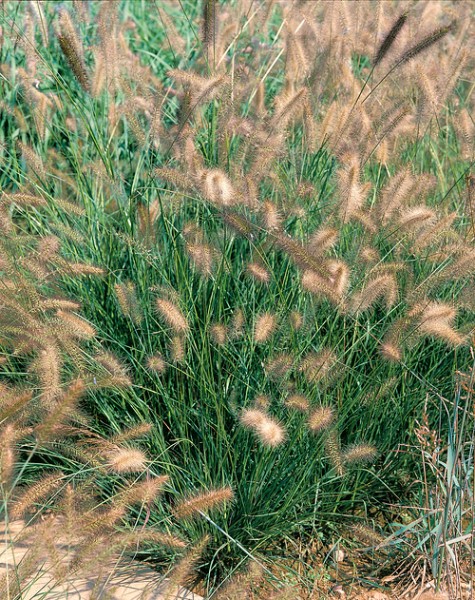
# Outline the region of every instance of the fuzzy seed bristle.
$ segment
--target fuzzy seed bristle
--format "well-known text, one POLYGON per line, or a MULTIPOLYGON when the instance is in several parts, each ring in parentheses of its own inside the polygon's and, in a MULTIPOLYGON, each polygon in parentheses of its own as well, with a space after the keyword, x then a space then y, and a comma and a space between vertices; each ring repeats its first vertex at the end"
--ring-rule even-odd
POLYGON ((456 316, 456 309, 449 305, 441 302, 431 302, 423 311, 419 324, 420 331, 425 334, 440 338, 444 341, 453 346, 458 346, 464 343, 466 338, 453 329, 452 324, 456 316))
POLYGON ((219 489, 213 490, 195 495, 180 502, 175 506, 173 512, 178 519, 187 519, 198 516, 200 512, 207 512, 212 509, 219 507, 233 500, 234 496, 233 490, 229 487, 224 487, 219 489))
POLYGON ((256 433, 263 445, 273 448, 283 443, 285 439, 285 431, 279 423, 262 410, 254 409, 245 409, 241 415, 241 422, 243 426, 252 430, 256 433))
POLYGON ((79 311, 81 307, 79 303, 61 298, 47 298, 43 300, 42 299, 41 304, 42 308, 46 310, 52 309, 56 310, 58 309, 68 311, 79 311))
POLYGON ((337 230, 333 228, 323 227, 314 232, 310 237, 308 243, 308 247, 309 251, 318 256, 322 256, 325 252, 333 247, 337 242, 339 234, 337 230))
POLYGON ((170 341, 170 345, 169 349, 171 361, 175 364, 180 364, 184 362, 186 352, 185 347, 185 339, 179 335, 174 335, 170 341))
POLYGON ((186 250, 191 259, 198 271, 200 271, 203 276, 207 277, 211 275, 213 271, 214 262, 213 257, 213 249, 208 244, 187 242, 186 245, 186 250))
POLYGON ((101 373, 96 380, 98 385, 109 385, 115 387, 129 387, 132 385, 132 381, 130 377, 128 368, 118 360, 118 358, 108 351, 102 351, 96 355, 95 359, 97 364, 102 368, 102 370, 108 372, 104 377, 101 373))
POLYGON ((360 162, 358 156, 352 156, 348 165, 338 171, 339 179, 340 205, 340 216, 343 222, 349 221, 357 212, 361 210, 369 191, 370 187, 370 183, 362 184, 360 180, 361 172, 360 162))
POLYGON ((132 320, 135 324, 139 325, 143 319, 143 315, 138 302, 135 286, 130 280, 122 283, 117 283, 114 287, 119 305, 124 315, 132 320))
POLYGON ((340 438, 338 430, 335 427, 328 432, 326 441, 325 445, 328 459, 330 463, 333 467, 339 476, 343 476, 344 472, 344 465, 341 452, 340 438))
POLYGON ((391 28, 385 37, 382 41, 376 53, 373 64, 376 66, 381 62, 391 48, 404 25, 408 17, 408 13, 404 12, 406 13, 401 14, 391 28))
POLYGON ((300 394, 292 394, 285 400, 285 404, 288 408, 296 410, 302 412, 306 412, 309 410, 310 404, 307 398, 300 394))
POLYGON ((163 298, 156 298, 156 306, 158 311, 168 325, 178 333, 183 334, 187 333, 189 330, 189 325, 185 317, 179 308, 172 302, 163 298))
POLYGON ((149 370, 158 374, 162 374, 166 372, 167 366, 166 362, 162 355, 157 353, 149 357, 148 358, 146 363, 149 370))
POLYGON ((359 255, 360 256, 362 261, 366 263, 375 263, 377 262, 379 257, 378 254, 377 250, 371 247, 363 247, 360 252, 359 255))
MULTIPOLYGON (((121 546, 128 547, 133 549, 139 547, 143 544, 149 544, 160 545, 173 548, 186 548, 187 544, 186 542, 179 538, 170 534, 164 533, 147 528, 131 532, 124 537, 121 546)), ((148 588, 143 591, 148 594, 148 588)), ((145 599, 148 596, 144 596, 145 599)))
POLYGON ((63 265, 64 269, 74 275, 92 275, 97 276, 104 275, 105 273, 104 269, 93 265, 82 263, 74 263, 68 262, 63 265))
POLYGON ((95 337, 96 333, 95 329, 88 323, 83 319, 69 312, 62 310, 58 310, 56 313, 60 320, 67 328, 71 333, 79 338, 85 339, 89 339, 95 337))
POLYGON ((398 284, 396 278, 391 274, 383 274, 369 280, 362 291, 354 295, 351 305, 351 310, 355 313, 366 311, 375 303, 380 299, 383 299, 387 308, 391 308, 397 301, 398 297, 398 284))
POLYGON ((334 410, 330 407, 326 406, 321 406, 311 411, 308 421, 309 428, 312 432, 317 433, 326 429, 332 424, 335 418, 334 410))
POLYGON ((455 29, 456 22, 454 22, 446 26, 442 27, 435 30, 422 39, 422 40, 404 52, 395 65, 399 66, 407 62, 425 50, 433 45, 455 29))
POLYGON ((61 436, 61 429, 68 429, 68 423, 72 418, 77 418, 78 414, 77 406, 79 401, 85 390, 85 383, 80 379, 76 379, 70 383, 68 387, 62 391, 61 395, 55 399, 55 402, 41 421, 35 428, 35 435, 38 441, 42 443, 48 440, 53 439, 59 434, 61 436))
POLYGON ((19 206, 43 207, 47 206, 47 201, 43 198, 29 194, 23 193, 18 193, 8 194, 2 193, 2 200, 9 202, 14 203, 19 206))
POLYGON ((261 283, 265 284, 269 283, 270 279, 270 275, 268 271, 261 265, 257 263, 249 263, 247 267, 247 273, 256 280, 261 283))
POLYGON ((386 342, 381 344, 380 350, 383 357, 392 362, 398 362, 401 360, 402 356, 400 349, 395 345, 389 342, 386 342))
POLYGON ((385 538, 380 534, 372 527, 367 526, 362 523, 358 523, 350 527, 351 531, 354 536, 365 545, 374 546, 378 546, 383 544, 385 538))
POLYGON ((327 263, 327 267, 329 272, 329 282, 336 294, 342 298, 345 293, 349 285, 350 271, 347 265, 343 261, 337 260, 332 260, 327 263))
POLYGON ((327 378, 332 368, 337 363, 337 357, 333 351, 334 350, 328 349, 323 349, 319 352, 311 352, 305 356, 300 365, 299 370, 304 373, 305 377, 309 383, 315 383, 323 380, 327 378))
POLYGON ((169 480, 168 475, 163 475, 150 478, 136 483, 132 483, 127 489, 120 493, 120 501, 128 505, 141 503, 140 504, 148 505, 158 498, 159 495, 163 492, 163 488, 169 480))
POLYGON ((271 380, 277 380, 284 378, 289 372, 292 368, 293 364, 293 357, 287 353, 282 353, 268 360, 266 364, 266 372, 268 376, 271 380))
POLYGON ((240 309, 236 309, 233 315, 231 322, 231 329, 230 333, 232 338, 236 338, 240 337, 243 333, 244 323, 245 325, 245 319, 243 311, 240 309))
POLYGON ((164 600, 176 600, 179 589, 183 586, 188 584, 196 565, 209 541, 208 537, 206 537, 193 545, 190 550, 187 551, 185 555, 174 567, 169 576, 169 579, 165 590, 164 591, 164 600))
POLYGON ((276 316, 270 313, 265 313, 257 317, 254 328, 254 338, 256 343, 264 343, 269 340, 275 331, 277 326, 277 320, 276 316))
POLYGON ((112 437, 110 441, 115 444, 118 445, 126 441, 133 440, 148 436, 153 429, 153 425, 149 423, 144 422, 131 427, 112 437))
POLYGON ((416 232, 422 228, 432 225, 436 216, 434 211, 428 207, 424 206, 417 206, 415 207, 409 208, 402 213, 399 219, 398 223, 401 231, 405 232, 406 231, 416 232))
POLYGON ((27 487, 15 500, 10 509, 9 514, 10 518, 16 519, 22 516, 28 511, 33 509, 35 503, 44 498, 59 487, 63 479, 63 474, 60 472, 56 472, 51 474, 43 476, 39 481, 27 487))
POLYGON ((61 373, 62 359, 58 348, 54 345, 49 345, 40 351, 37 361, 37 370, 41 385, 42 391, 42 402, 48 405, 55 401, 60 393, 61 373))
POLYGON ((289 318, 291 326, 294 331, 296 331, 300 330, 303 324, 303 318, 301 314, 297 311, 292 311, 290 314, 289 318))
POLYGON ((282 222, 282 218, 277 208, 273 203, 269 201, 265 201, 263 207, 263 216, 264 226, 267 231, 271 231, 280 229, 282 222))
POLYGON ((335 303, 338 303, 340 299, 333 287, 332 281, 321 276, 322 275, 311 269, 305 269, 302 274, 301 279, 301 284, 303 289, 313 294, 317 297, 323 298, 326 297, 335 303))
POLYGON ((360 445, 355 445, 347 449, 343 454, 343 461, 346 463, 357 463, 368 462, 372 460, 376 457, 377 453, 377 449, 373 446, 366 444, 358 444, 360 445))
POLYGON ((79 37, 76 31, 72 20, 66 9, 62 8, 59 13, 59 26, 56 33, 62 50, 74 74, 85 91, 90 91, 90 83, 83 56, 83 48, 79 37))
POLYGON ((218 323, 216 323, 211 326, 210 332, 211 330, 211 335, 215 343, 219 345, 223 345, 226 343, 228 334, 227 329, 225 325, 218 323))
POLYGON ((212 170, 206 171, 202 174, 201 179, 203 196, 211 202, 220 206, 229 206, 233 204, 235 193, 232 185, 227 175, 218 169, 214 169, 212 170))
POLYGON ((146 467, 147 458, 143 452, 137 449, 123 448, 117 448, 107 454, 107 465, 110 471, 121 474, 126 473, 135 473, 144 471, 146 467))
POLYGON ((269 408, 270 404, 270 400, 269 396, 261 394, 257 396, 256 396, 253 403, 253 406, 256 410, 260 410, 265 411, 269 408))
POLYGON ((7 424, 1 429, 0 444, 0 484, 4 486, 10 483, 11 477, 13 473, 16 453, 15 448, 15 443, 18 437, 18 429, 11 424, 7 424))

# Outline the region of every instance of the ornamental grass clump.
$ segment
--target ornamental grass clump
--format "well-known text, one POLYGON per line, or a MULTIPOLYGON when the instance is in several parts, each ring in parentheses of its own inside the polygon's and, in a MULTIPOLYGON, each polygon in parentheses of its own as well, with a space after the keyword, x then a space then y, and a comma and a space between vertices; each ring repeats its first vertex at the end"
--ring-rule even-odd
MULTIPOLYGON (((135 482, 145 494, 142 508, 121 512, 113 503, 95 517, 107 536, 118 523, 159 526, 161 535, 189 539, 192 547, 170 577, 200 579, 216 597, 228 584, 227 577, 249 559, 279 588, 278 576, 264 564, 286 547, 286 564, 302 564, 316 537, 330 548, 355 519, 377 514, 383 526, 394 521, 390 506, 411 504, 410 480, 418 465, 399 449, 413 445, 416 420, 429 392, 449 397, 455 372, 466 367, 473 328, 474 187, 470 170, 474 155, 473 97, 474 66, 469 50, 474 24, 471 3, 248 2, 222 3, 207 0, 200 3, 76 2, 57 8, 53 2, 6 3, 2 16, 1 74, 6 88, 1 100, 0 315, 6 414, 1 448, 2 480, 10 481, 21 472, 21 486, 33 481, 35 463, 23 457, 41 439, 44 464, 61 470, 60 482, 34 503, 47 505, 76 483, 87 497, 88 469, 101 475, 97 500, 135 482), (193 504, 195 489, 212 494, 232 489, 232 497, 177 524, 180 502, 193 504), (127 438, 124 433, 146 422, 154 427, 147 435, 127 438)), ((162 562, 165 550, 152 541, 138 555, 162 562)), ((312 568, 293 571, 300 585, 315 591, 312 568)), ((429 419, 444 419, 433 409, 429 419)))
POLYGON ((3 279, 0 313, 3 359, 1 367, 0 455, 1 510, 5 528, 5 552, 16 552, 16 543, 26 544, 27 551, 17 566, 7 563, 0 579, 1 597, 18 598, 40 585, 45 593, 68 595, 75 580, 87 579, 97 588, 113 587, 115 565, 121 553, 131 557, 140 548, 165 547, 171 564, 179 549, 187 548, 187 541, 165 528, 147 527, 147 514, 169 483, 169 476, 156 473, 146 452, 137 445, 137 440, 149 437, 154 429, 152 424, 142 421, 107 436, 99 434, 87 409, 87 397, 99 392, 115 394, 133 385, 127 369, 110 351, 103 349, 95 338, 96 330, 80 315, 81 305, 58 295, 61 276, 70 277, 70 270, 61 270, 67 260, 62 254, 60 244, 32 233, 22 234, 14 211, 7 211, 10 200, 4 197, 1 246, 3 279), (48 255, 38 255, 38 248, 46 246, 55 250, 48 255), (44 270, 39 279, 35 261, 39 261, 44 270))

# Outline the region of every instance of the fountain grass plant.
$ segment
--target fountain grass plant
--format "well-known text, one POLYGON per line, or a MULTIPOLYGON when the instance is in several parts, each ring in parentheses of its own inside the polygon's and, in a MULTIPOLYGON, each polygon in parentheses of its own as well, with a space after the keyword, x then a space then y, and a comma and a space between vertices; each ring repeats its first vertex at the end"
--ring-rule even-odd
MULTIPOLYGON (((2 211, 12 217, 17 238, 32 235, 62 245, 53 259, 62 295, 79 306, 55 307, 55 318, 83 341, 78 357, 88 373, 99 363, 106 386, 95 373, 84 402, 96 432, 115 437, 126 427, 153 424, 144 444, 155 470, 169 479, 162 498, 145 516, 150 524, 163 523, 176 502, 174 534, 181 530, 194 544, 209 536, 198 569, 212 597, 219 598, 228 577, 251 559, 268 573, 284 548, 289 562, 307 560, 297 548, 316 542, 322 551, 345 533, 347 545, 358 545, 357 525, 379 531, 393 518, 394 505, 410 502, 408 483, 418 470, 418 458, 400 449, 415 440, 428 393, 450 397, 456 371, 469 368, 473 313, 473 183, 469 176, 475 137, 472 115, 473 61, 466 48, 474 24, 470 2, 439 4, 432 13, 424 4, 361 2, 203 2, 32 2, 2 4, 2 211), (195 490, 219 497, 220 510, 189 519, 185 508, 195 490)), ((42 359, 35 354, 33 370, 43 369, 50 395, 59 394, 58 363, 69 372, 76 364, 63 358, 64 348, 48 346, 42 359)), ((51 447, 40 463, 59 467, 72 478, 83 457, 67 458, 51 447)), ((7 375, 23 381, 26 369, 7 348, 7 375)), ((41 283, 49 254, 41 249, 28 266, 41 283)), ((41 464, 26 461, 20 468, 26 482, 39 475, 41 464)), ((309 590, 314 585, 312 567, 294 577, 309 590)), ((139 554, 161 562, 164 550, 149 547, 139 554)), ((114 490, 114 479, 101 479, 104 494, 114 490)), ((437 423, 437 409, 423 413, 437 423)), ((380 568, 391 569, 391 555, 380 568)))

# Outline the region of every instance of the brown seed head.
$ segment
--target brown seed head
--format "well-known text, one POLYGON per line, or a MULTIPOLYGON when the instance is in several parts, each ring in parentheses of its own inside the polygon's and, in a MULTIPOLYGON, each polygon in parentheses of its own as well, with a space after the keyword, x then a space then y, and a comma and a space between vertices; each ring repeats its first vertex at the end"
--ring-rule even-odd
POLYGON ((261 283, 267 284, 270 280, 270 275, 268 271, 264 267, 258 263, 253 262, 248 264, 247 269, 247 273, 256 280, 261 283))
POLYGON ((186 242, 186 250, 191 259, 198 271, 200 271, 203 276, 210 276, 213 271, 213 248, 207 244, 195 242, 186 242))
POLYGON ((255 400, 254 398, 253 406, 256 410, 260 410, 264 411, 268 409, 270 405, 270 400, 269 396, 261 394, 261 395, 256 396, 255 400))
POLYGON ((309 427, 312 432, 317 433, 329 427, 335 419, 335 415, 334 411, 331 407, 325 406, 320 406, 312 411, 309 417, 308 423, 309 427))
POLYGON ((275 447, 281 444, 285 439, 285 431, 279 423, 262 410, 254 409, 247 409, 242 412, 241 417, 241 423, 246 427, 253 430, 258 436, 264 446, 275 447))
POLYGON ((291 311, 289 319, 290 319, 290 323, 292 327, 295 331, 299 330, 302 327, 303 323, 303 318, 301 314, 297 311, 291 311))
POLYGON ((277 321, 276 316, 270 313, 265 313, 257 317, 255 324, 254 331, 254 338, 257 343, 263 343, 269 340, 275 331, 277 325, 277 321))
POLYGON ((147 458, 143 452, 137 449, 123 448, 116 448, 107 455, 107 464, 110 471, 117 473, 135 473, 144 471, 146 467, 147 458))
POLYGON ((62 310, 58 310, 56 314, 69 331, 78 338, 89 339, 95 336, 96 332, 94 328, 88 323, 83 319, 69 312, 62 310))
POLYGON ((384 342, 386 343, 381 344, 380 350, 383 357, 392 362, 398 362, 401 360, 402 356, 400 349, 394 344, 389 342, 384 342))
POLYGON ((152 371, 158 374, 163 374, 166 370, 167 366, 165 361, 162 355, 157 353, 151 356, 147 359, 147 368, 152 371))
POLYGON ((183 337, 179 335, 172 336, 170 343, 170 349, 169 347, 170 354, 170 358, 173 363, 178 364, 183 363, 185 356, 186 352, 185 345, 185 341, 183 337))
POLYGON ((189 330, 189 325, 185 317, 179 308, 175 304, 168 300, 163 298, 156 298, 156 306, 158 311, 168 325, 178 333, 187 333, 189 330))
POLYGON ((367 462, 373 460, 377 454, 377 449, 373 446, 366 444, 358 444, 360 445, 355 445, 347 449, 343 454, 343 459, 345 463, 354 463, 367 462))
POLYGON ((282 218, 277 208, 273 203, 269 201, 265 201, 263 207, 263 216, 264 226, 266 230, 271 231, 275 230, 280 229, 282 222, 282 218))
POLYGON ((242 335, 245 322, 244 312, 240 309, 236 309, 233 315, 231 323, 231 336, 234 338, 240 337, 242 335))
POLYGON ((300 394, 292 394, 286 399, 285 404, 288 408, 303 412, 305 412, 309 409, 310 405, 308 399, 304 396, 300 394))
POLYGON ((178 503, 175 507, 173 512, 177 518, 182 519, 190 518, 198 516, 200 512, 207 512, 211 509, 222 506, 227 502, 232 502, 234 495, 232 489, 229 487, 224 487, 219 489, 206 492, 193 496, 178 503))
POLYGON ((211 326, 211 334, 213 339, 216 344, 221 345, 225 344, 227 339, 227 329, 225 325, 219 323, 215 323, 215 324, 211 326))
POLYGON ((289 372, 292 368, 293 364, 293 356, 287 353, 282 353, 267 360, 266 367, 266 372, 269 378, 273 380, 278 380, 285 377, 289 372))
POLYGON ((231 182, 225 173, 216 168, 212 170, 206 171, 201 175, 202 190, 204 197, 213 203, 222 206, 230 206, 233 202, 235 195, 231 182))
POLYGON ((169 477, 165 475, 149 478, 134 484, 132 484, 120 494, 120 501, 128 505, 136 504, 138 503, 147 505, 154 501, 162 492, 164 485, 168 482, 169 477))

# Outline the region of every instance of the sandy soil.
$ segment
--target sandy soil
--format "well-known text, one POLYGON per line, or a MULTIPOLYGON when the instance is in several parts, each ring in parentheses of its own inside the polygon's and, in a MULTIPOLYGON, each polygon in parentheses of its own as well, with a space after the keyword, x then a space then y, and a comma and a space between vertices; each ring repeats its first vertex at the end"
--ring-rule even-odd
MULTIPOLYGON (((158 574, 141 563, 117 559, 111 566, 111 575, 106 585, 101 588, 97 586, 97 580, 90 578, 67 581, 59 587, 52 579, 51 566, 46 561, 34 578, 21 584, 21 600, 81 600, 156 600, 164 600, 165 596, 166 581, 160 578, 158 574)), ((0 522, 0 582, 6 578, 10 581, 15 579, 18 566, 28 550, 28 545, 15 539, 25 526, 20 520, 8 524, 8 532, 5 531, 5 523, 0 522)), ((168 591, 167 600, 204 600, 199 596, 182 588, 171 595, 168 591)), ((14 598, 2 598, 2 600, 18 600, 14 598)))

